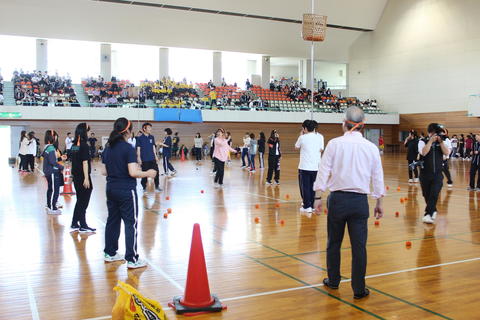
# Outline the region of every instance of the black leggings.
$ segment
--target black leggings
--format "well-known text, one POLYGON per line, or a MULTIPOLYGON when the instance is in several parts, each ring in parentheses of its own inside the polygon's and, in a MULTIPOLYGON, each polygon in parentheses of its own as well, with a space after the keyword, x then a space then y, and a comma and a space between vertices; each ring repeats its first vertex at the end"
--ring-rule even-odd
POLYGON ((72 226, 88 227, 86 220, 86 210, 88 207, 91 195, 93 188, 92 182, 90 176, 89 178, 90 184, 90 188, 86 189, 83 185, 83 179, 74 177, 73 181, 76 192, 76 196, 77 200, 75 206, 72 221, 72 226))
POLYGON ((413 175, 416 178, 418 178, 418 169, 415 165, 415 168, 412 170, 410 166, 414 161, 415 160, 408 160, 408 166, 409 164, 408 169, 409 179, 413 179, 413 175))
POLYGON ((196 160, 199 161, 202 159, 202 149, 200 148, 195 148, 195 152, 196 160))
POLYGON ((214 158, 214 162, 215 168, 214 167, 215 175, 214 182, 219 184, 223 186, 224 170, 225 166, 225 162, 218 160, 220 159, 214 158))
POLYGON ((280 176, 280 156, 273 156, 269 155, 268 160, 268 167, 267 182, 271 183, 272 178, 274 172, 275 174, 274 178, 276 182, 279 182, 280 176))
POLYGON ((35 158, 33 154, 28 154, 24 157, 26 157, 26 169, 27 171, 31 171, 33 172, 35 168, 35 158))
POLYGON ((19 154, 20 160, 19 166, 19 170, 24 171, 28 170, 27 169, 27 155, 25 155, 19 154))

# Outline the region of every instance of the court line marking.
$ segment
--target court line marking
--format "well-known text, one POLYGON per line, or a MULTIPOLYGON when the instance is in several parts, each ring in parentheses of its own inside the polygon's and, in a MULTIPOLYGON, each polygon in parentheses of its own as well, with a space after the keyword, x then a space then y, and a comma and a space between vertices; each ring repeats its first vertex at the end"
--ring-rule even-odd
POLYGON ((28 273, 25 273, 25 277, 29 302, 32 318, 32 320, 40 320, 39 314, 38 310, 35 296, 31 284, 30 277, 28 273))
POLYGON ((282 202, 286 203, 293 202, 298 202, 302 200, 296 201, 289 201, 281 199, 279 199, 263 195, 257 193, 249 192, 243 191, 245 192, 240 192, 242 193, 252 195, 254 196, 261 197, 268 199, 282 202))
MULTIPOLYGON (((436 315, 445 319, 451 319, 447 317, 432 310, 428 309, 416 304, 403 299, 384 292, 375 288, 370 286, 369 288, 383 295, 387 296, 396 300, 432 314, 436 315)), ((283 252, 282 251, 254 240, 246 239, 250 242, 255 243, 278 253, 282 254, 286 257, 296 260, 320 270, 326 271, 326 269, 317 265, 296 257, 283 252)), ((266 263, 265 263, 258 259, 249 256, 245 254, 243 255, 247 257, 258 263, 263 265, 275 271, 293 279, 304 284, 308 285, 308 283, 296 278, 289 274, 275 268, 266 263)), ((328 295, 338 300, 350 305, 350 303, 343 300, 342 299, 328 293, 328 295)), ((326 291, 317 288, 313 288, 322 293, 326 291)), ((369 313, 371 312, 367 310, 359 309, 365 312, 369 313)), ((214 224, 214 227, 221 229, 222 228, 214 224)), ((346 278, 342 276, 343 280, 346 278)), ((356 307, 355 304, 351 306, 356 307)), ((376 316, 375 314, 372 315, 376 316)))
MULTIPOLYGON (((147 258, 143 259, 148 263, 149 266, 160 274, 166 279, 174 286, 178 289, 183 293, 184 292, 184 288, 176 281, 166 273, 159 267, 155 265, 147 258)), ((104 228, 106 225, 106 223, 104 222, 99 218, 95 216, 94 217, 104 228)))
MULTIPOLYGON (((390 272, 371 275, 366 276, 365 278, 369 279, 387 276, 410 272, 440 267, 470 262, 479 261, 480 257, 475 258, 460 260, 438 264, 425 266, 406 269, 390 272)), ((312 288, 317 288, 325 285, 322 283, 315 284, 302 286, 283 289, 263 292, 247 295, 233 297, 229 298, 221 299, 222 302, 226 302, 246 299, 269 295, 295 291, 312 288)), ((103 317, 89 318, 83 320, 97 320, 110 319, 112 316, 101 316, 103 317)), ((339 282, 343 283, 348 283, 352 281, 350 278, 348 279, 344 279, 339 282)), ((171 308, 164 308, 164 310, 171 310, 171 308)), ((258 259, 252 258, 256 261, 258 259)))

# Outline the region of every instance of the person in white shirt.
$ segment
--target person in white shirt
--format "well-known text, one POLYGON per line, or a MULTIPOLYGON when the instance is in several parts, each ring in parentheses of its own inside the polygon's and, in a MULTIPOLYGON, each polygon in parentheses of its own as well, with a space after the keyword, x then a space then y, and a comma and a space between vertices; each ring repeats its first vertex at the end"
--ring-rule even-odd
POLYGON ((450 157, 457 158, 457 156, 458 140, 457 135, 453 135, 453 136, 451 140, 452 151, 450 155, 450 157))
POLYGON ((298 139, 295 144, 295 148, 300 150, 300 159, 298 168, 298 172, 300 192, 303 201, 303 205, 300 209, 301 212, 313 213, 315 193, 313 187, 317 174, 321 159, 321 153, 324 149, 324 137, 315 131, 318 125, 316 121, 312 120, 305 120, 302 125, 302 130, 298 139))
POLYGON ((19 172, 27 172, 27 157, 29 140, 27 136, 26 130, 22 130, 21 133, 20 141, 19 146, 19 158, 20 156, 19 172))
POLYGON ((203 139, 198 131, 194 139, 195 154, 197 163, 198 165, 201 160, 202 158, 202 153, 203 139))
POLYGON ((345 118, 342 127, 344 132, 343 136, 330 140, 325 150, 314 186, 314 190, 318 192, 315 203, 316 214, 320 214, 322 208, 321 193, 329 189, 331 193, 327 200, 328 213, 327 224, 328 233, 327 260, 328 277, 322 281, 325 286, 332 289, 338 289, 341 280, 340 269, 340 252, 346 225, 347 223, 352 253, 352 279, 351 284, 355 299, 360 299, 369 295, 369 291, 365 286, 365 277, 367 261, 366 245, 368 232, 369 204, 367 195, 370 194, 370 183, 373 187, 372 197, 377 200, 374 215, 378 220, 382 217, 384 212, 382 202, 385 191, 382 165, 380 155, 376 146, 362 136, 361 130, 363 129, 365 116, 362 110, 354 105, 346 109, 345 118))
POLYGON ((68 132, 65 140, 65 144, 67 159, 70 159, 70 154, 71 148, 73 144, 73 138, 71 136, 71 132, 68 132))
POLYGON ((26 164, 28 173, 29 172, 34 172, 35 168, 35 156, 37 152, 37 142, 34 135, 35 133, 32 131, 28 133, 28 138, 29 140, 27 148, 26 160, 27 164, 26 164))
POLYGON ((449 151, 449 155, 443 155, 443 173, 447 179, 447 186, 448 188, 452 188, 453 187, 453 183, 449 169, 449 162, 450 154, 452 153, 452 149, 453 149, 451 140, 447 137, 444 143, 449 151))
POLYGON ((246 168, 248 162, 248 167, 250 167, 251 166, 249 154, 250 140, 251 140, 250 135, 247 131, 243 139, 243 142, 244 144, 241 151, 242 167, 242 168, 246 168), (247 159, 247 164, 245 161, 245 156, 247 159))

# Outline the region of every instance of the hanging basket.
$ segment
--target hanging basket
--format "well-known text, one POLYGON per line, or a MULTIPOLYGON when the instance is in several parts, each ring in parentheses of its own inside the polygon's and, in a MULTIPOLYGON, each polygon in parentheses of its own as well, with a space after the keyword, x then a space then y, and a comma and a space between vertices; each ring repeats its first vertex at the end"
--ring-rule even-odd
POLYGON ((303 14, 302 32, 302 36, 304 40, 317 42, 324 41, 326 33, 327 23, 327 16, 320 15, 314 14, 303 14))

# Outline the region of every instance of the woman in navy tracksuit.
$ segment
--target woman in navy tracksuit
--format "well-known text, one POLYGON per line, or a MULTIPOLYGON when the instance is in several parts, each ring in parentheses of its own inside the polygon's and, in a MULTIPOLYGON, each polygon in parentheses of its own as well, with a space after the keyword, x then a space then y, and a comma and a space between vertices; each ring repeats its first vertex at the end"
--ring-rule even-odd
POLYGON ((170 162, 170 159, 172 155, 172 131, 169 127, 164 130, 166 134, 163 143, 159 144, 164 148, 162 148, 163 166, 165 175, 168 176, 170 170, 170 175, 175 175, 176 171, 173 166, 170 162))
POLYGON ((136 189, 136 178, 155 178, 157 172, 153 169, 143 172, 137 163, 137 155, 134 148, 127 141, 131 134, 132 128, 131 122, 125 118, 119 118, 115 122, 106 147, 102 155, 102 161, 104 166, 101 173, 107 176, 106 195, 107 199, 108 215, 105 232, 105 238, 104 261, 109 262, 123 260, 127 260, 127 268, 139 268, 144 267, 148 264, 139 258, 137 251, 138 213, 138 199, 136 189), (125 257, 117 253, 122 219, 125 226, 125 232, 126 252, 125 257))
POLYGON ((62 183, 61 178, 61 173, 64 167, 56 161, 58 161, 55 143, 57 142, 58 134, 53 130, 46 130, 44 142, 46 146, 42 154, 43 158, 43 171, 48 184, 47 195, 46 193, 47 202, 47 206, 46 206, 48 214, 61 214, 61 210, 57 209, 57 202, 58 200, 60 187, 62 183))

